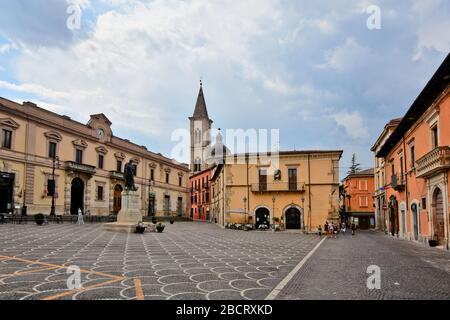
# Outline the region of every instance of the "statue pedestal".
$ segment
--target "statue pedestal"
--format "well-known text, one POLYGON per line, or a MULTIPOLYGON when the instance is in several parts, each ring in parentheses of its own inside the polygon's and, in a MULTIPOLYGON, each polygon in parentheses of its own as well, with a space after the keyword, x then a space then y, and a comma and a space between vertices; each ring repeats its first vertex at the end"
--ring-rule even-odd
POLYGON ((140 210, 141 201, 139 192, 135 191, 124 191, 122 194, 122 208, 118 215, 117 222, 104 224, 103 227, 106 230, 111 231, 122 232, 126 232, 130 233, 135 232, 135 228, 138 223, 142 222, 142 216, 140 210))

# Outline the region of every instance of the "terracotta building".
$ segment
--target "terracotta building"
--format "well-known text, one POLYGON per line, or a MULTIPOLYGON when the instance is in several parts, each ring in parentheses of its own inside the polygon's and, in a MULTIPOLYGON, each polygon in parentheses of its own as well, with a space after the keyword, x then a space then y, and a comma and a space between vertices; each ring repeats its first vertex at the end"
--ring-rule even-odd
POLYGON ((211 175, 211 169, 206 169, 191 176, 189 180, 190 186, 191 202, 191 206, 190 219, 197 221, 211 221, 210 213, 211 193, 211 185, 210 181, 211 175))
POLYGON ((449 194, 448 179, 450 168, 450 54, 444 61, 408 110, 399 124, 377 153, 377 158, 384 158, 386 177, 386 196, 388 201, 389 231, 392 235, 411 240, 425 242, 432 240, 431 244, 436 244, 445 248, 449 248, 449 194))
POLYGON ((187 165, 183 165, 124 139, 114 136, 111 128, 112 124, 104 114, 91 115, 88 124, 82 124, 67 117, 45 110, 30 102, 20 104, 0 97, 0 132, 1 136, 0 155, 0 213, 22 211, 22 207, 26 207, 29 214, 39 213, 50 214, 53 199, 55 199, 55 214, 76 214, 79 208, 86 214, 105 216, 119 212, 121 208, 121 193, 124 189, 123 170, 126 163, 130 160, 134 161, 136 174, 135 181, 141 195, 141 211, 144 216, 188 215, 189 194, 188 189, 189 169, 187 165))
POLYGON ((376 228, 383 231, 387 232, 388 227, 389 223, 389 216, 387 213, 387 199, 385 190, 386 182, 386 178, 385 165, 384 158, 379 158, 375 156, 379 151, 382 146, 386 141, 401 121, 401 118, 390 120, 387 124, 386 124, 382 132, 373 146, 371 150, 374 154, 374 160, 375 168, 374 166, 375 189, 374 197, 375 205, 375 216, 376 228))
POLYGON ((374 169, 373 168, 361 171, 349 175, 343 179, 343 188, 345 199, 345 213, 347 218, 347 222, 353 223, 361 229, 375 228, 374 199, 373 201, 374 189, 374 169))

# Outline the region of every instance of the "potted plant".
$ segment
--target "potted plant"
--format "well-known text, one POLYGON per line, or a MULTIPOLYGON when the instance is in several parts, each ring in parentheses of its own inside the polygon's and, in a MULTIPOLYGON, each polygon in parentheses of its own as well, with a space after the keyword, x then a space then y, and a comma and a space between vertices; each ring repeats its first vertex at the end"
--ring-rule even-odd
POLYGON ((141 234, 143 234, 145 232, 146 228, 146 226, 142 223, 140 223, 136 225, 136 233, 141 234))
POLYGON ((157 220, 155 216, 152 217, 152 222, 153 224, 157 224, 157 220))
POLYGON ((162 233, 164 231, 165 227, 165 225, 160 222, 160 224, 159 222, 156 226, 156 229, 158 233, 162 233))
POLYGON ((433 238, 428 240, 429 246, 432 247, 436 247, 438 244, 436 237, 433 238))
POLYGON ((37 214, 34 217, 36 224, 40 226, 44 224, 45 220, 45 216, 41 213, 37 214))
POLYGON ((175 219, 172 215, 170 218, 170 224, 174 224, 175 220, 175 219))

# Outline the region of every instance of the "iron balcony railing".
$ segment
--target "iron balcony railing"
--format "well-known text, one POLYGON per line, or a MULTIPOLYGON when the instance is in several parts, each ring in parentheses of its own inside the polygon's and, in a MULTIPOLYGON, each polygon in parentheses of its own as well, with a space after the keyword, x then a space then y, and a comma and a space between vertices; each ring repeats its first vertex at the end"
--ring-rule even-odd
POLYGON ((251 191, 254 192, 305 192, 305 186, 306 186, 304 182, 299 182, 293 183, 286 182, 288 183, 260 183, 252 184, 251 187, 251 191))
POLYGON ((404 176, 403 174, 396 175, 398 174, 394 174, 391 178, 391 184, 392 188, 397 191, 401 191, 405 189, 405 185, 404 176))
POLYGON ((124 177, 123 173, 116 171, 110 171, 110 178, 118 180, 123 180, 124 178, 124 177))
POLYGON ((446 146, 442 146, 434 149, 425 155, 420 158, 416 161, 416 177, 421 178, 426 178, 431 176, 439 172, 447 170, 450 168, 450 147, 446 146))

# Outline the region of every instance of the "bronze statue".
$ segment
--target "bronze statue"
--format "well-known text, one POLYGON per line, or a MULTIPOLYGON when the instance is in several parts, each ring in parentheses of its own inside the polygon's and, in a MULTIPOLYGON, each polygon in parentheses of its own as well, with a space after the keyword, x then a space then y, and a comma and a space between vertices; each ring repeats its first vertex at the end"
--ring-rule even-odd
POLYGON ((126 164, 124 169, 125 187, 126 190, 137 191, 137 189, 134 183, 135 169, 136 169, 134 165, 133 160, 130 160, 129 163, 126 164))

